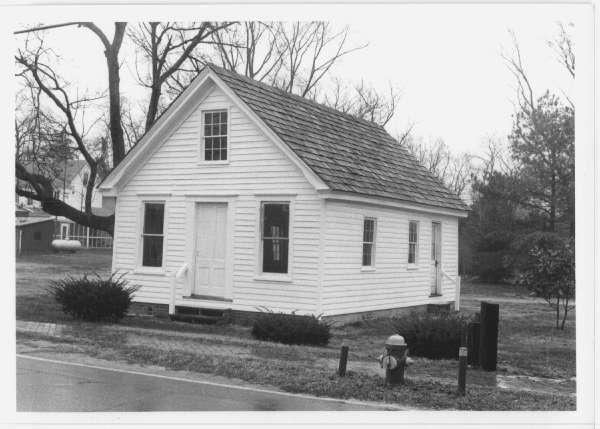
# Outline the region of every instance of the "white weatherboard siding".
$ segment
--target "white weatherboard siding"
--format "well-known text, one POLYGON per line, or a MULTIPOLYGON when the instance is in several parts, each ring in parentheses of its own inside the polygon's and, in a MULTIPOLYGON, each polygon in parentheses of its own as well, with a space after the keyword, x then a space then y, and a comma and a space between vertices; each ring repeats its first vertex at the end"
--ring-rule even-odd
MULTIPOLYGON (((321 205, 318 195, 297 167, 216 87, 210 93, 185 121, 152 155, 118 194, 117 198, 113 270, 126 271, 128 280, 133 284, 141 286, 134 299, 139 302, 168 303, 170 275, 189 259, 188 250, 194 235, 194 226, 189 214, 194 201, 211 200, 207 195, 226 198, 230 203, 231 248, 229 296, 233 301, 231 308, 253 311, 261 305, 275 310, 315 313, 317 309, 317 269, 319 261, 318 247, 321 205), (293 200, 290 220, 292 248, 289 259, 291 282, 258 281, 258 233, 260 201, 266 199, 293 200), (142 222, 140 209, 144 201, 165 200, 165 232, 164 273, 139 273, 139 247, 142 222), (202 110, 229 108, 229 163, 216 165, 199 162, 200 137, 202 110), (286 194, 280 198, 268 196, 264 194, 286 194)), ((177 305, 194 305, 193 300, 183 300, 184 286, 179 283, 176 296, 177 305)))
POLYGON ((444 277, 441 297, 430 298, 431 221, 439 221, 442 225, 442 269, 455 279, 458 269, 458 222, 456 217, 427 214, 353 202, 327 201, 325 210, 326 218, 325 224, 324 265, 322 292, 323 314, 332 315, 402 307, 454 300, 455 284, 444 277), (363 217, 377 218, 374 271, 362 270, 363 217), (418 256, 416 268, 408 268, 408 225, 410 220, 419 221, 418 256))

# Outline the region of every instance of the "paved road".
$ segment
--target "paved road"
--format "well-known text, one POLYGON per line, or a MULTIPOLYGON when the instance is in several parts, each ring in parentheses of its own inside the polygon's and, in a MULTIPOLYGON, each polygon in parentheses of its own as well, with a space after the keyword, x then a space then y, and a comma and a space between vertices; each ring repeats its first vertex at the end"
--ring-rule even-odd
POLYGON ((18 356, 17 361, 17 411, 262 411, 285 410, 289 411, 382 410, 382 408, 365 404, 321 399, 272 391, 193 380, 114 369, 104 368, 18 356))

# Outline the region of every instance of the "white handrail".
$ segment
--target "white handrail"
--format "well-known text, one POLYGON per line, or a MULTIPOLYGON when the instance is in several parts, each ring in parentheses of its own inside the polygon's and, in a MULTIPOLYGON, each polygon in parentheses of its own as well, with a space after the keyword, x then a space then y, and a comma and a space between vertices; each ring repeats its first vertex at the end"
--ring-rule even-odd
POLYGON ((452 282, 455 283, 455 301, 454 307, 455 311, 459 311, 460 307, 460 299, 461 281, 461 277, 457 275, 456 279, 455 279, 450 276, 442 269, 441 270, 442 275, 452 282))
POLYGON ((186 263, 184 263, 179 269, 176 274, 175 277, 178 279, 182 278, 187 272, 188 268, 189 270, 189 265, 186 263))
POLYGON ((455 279, 454 279, 447 274, 443 269, 439 270, 441 271, 442 275, 446 277, 449 280, 453 282, 455 282, 455 279))
POLYGON ((178 279, 182 279, 189 269, 189 265, 185 262, 177 271, 177 272, 173 274, 171 278, 170 291, 169 315, 174 315, 175 313, 176 287, 178 279))

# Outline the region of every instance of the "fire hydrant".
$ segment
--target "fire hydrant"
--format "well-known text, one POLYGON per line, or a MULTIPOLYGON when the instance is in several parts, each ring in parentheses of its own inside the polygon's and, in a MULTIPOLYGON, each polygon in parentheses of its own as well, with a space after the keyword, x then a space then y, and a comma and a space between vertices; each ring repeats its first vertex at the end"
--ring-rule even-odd
POLYGON ((385 384, 403 384, 405 368, 409 362, 408 361, 408 347, 403 337, 399 335, 392 335, 385 342, 385 353, 379 357, 381 367, 385 369, 385 384))

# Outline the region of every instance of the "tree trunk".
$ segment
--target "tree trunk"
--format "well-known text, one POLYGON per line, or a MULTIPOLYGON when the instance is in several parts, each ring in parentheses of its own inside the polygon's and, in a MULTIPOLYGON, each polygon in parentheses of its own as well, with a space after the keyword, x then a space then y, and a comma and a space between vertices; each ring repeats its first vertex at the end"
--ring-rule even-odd
POLYGON ((550 231, 555 233, 556 223, 556 208, 557 204, 556 197, 557 190, 556 189, 556 177, 553 173, 551 183, 551 189, 550 212, 550 231))
POLYGON ((149 101, 148 110, 146 118, 145 129, 147 132, 151 128, 155 121, 157 116, 158 110, 158 106, 161 94, 161 83, 157 83, 152 86, 150 99, 149 101))
POLYGON ((41 201, 42 209, 47 213, 57 216, 63 216, 71 220, 84 226, 108 232, 112 237, 114 230, 114 222, 115 218, 114 214, 109 216, 99 216, 92 214, 87 214, 72 207, 62 201, 54 199, 49 199, 41 201))
POLYGON ((121 121, 120 88, 120 82, 118 56, 118 52, 108 51, 106 53, 109 81, 110 129, 112 144, 113 166, 117 166, 125 156, 125 148, 123 132, 121 121))
POLYGON ((563 313, 563 317, 560 330, 564 330, 564 325, 565 327, 568 311, 568 304, 569 300, 565 298, 564 300, 563 313))
POLYGON ((556 329, 559 329, 560 315, 560 298, 557 298, 556 305, 556 329))

